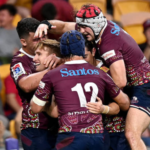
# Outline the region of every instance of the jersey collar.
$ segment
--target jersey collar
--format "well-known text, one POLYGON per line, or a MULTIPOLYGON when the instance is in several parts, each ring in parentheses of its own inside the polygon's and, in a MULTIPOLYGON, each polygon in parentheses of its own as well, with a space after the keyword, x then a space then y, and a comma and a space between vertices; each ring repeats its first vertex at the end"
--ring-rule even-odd
POLYGON ((19 51, 22 53, 23 53, 29 57, 33 59, 35 57, 27 53, 21 48, 19 51))
POLYGON ((100 60, 98 59, 96 60, 100 61, 96 67, 99 68, 101 68, 103 64, 104 63, 100 60))
POLYGON ((84 60, 71 60, 73 61, 68 61, 64 63, 66 64, 81 64, 88 63, 84 60))

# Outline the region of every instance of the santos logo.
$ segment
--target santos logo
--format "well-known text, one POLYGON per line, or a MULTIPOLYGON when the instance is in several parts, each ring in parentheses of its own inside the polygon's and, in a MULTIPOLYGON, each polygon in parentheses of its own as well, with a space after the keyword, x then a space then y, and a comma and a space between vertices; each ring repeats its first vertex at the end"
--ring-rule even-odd
POLYGON ((87 75, 91 75, 96 74, 94 75, 99 75, 99 74, 98 70, 94 69, 95 70, 89 69, 85 70, 87 69, 83 68, 78 70, 67 70, 67 68, 64 68, 60 70, 62 78, 63 77, 74 76, 87 75))

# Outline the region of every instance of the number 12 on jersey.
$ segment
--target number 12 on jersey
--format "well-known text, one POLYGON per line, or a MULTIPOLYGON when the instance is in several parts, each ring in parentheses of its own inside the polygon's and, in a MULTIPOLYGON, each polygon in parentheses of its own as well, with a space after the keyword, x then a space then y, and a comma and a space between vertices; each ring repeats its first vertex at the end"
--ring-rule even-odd
MULTIPOLYGON (((73 87, 71 89, 72 91, 76 91, 78 95, 80 103, 80 107, 86 107, 86 105, 87 101, 84 93, 83 88, 81 84, 82 83, 78 83, 73 87)), ((98 94, 98 88, 96 84, 92 82, 89 82, 84 85, 84 89, 86 92, 90 92, 91 91, 90 87, 92 87, 93 90, 92 93, 91 97, 90 102, 96 102, 96 98, 98 94)))

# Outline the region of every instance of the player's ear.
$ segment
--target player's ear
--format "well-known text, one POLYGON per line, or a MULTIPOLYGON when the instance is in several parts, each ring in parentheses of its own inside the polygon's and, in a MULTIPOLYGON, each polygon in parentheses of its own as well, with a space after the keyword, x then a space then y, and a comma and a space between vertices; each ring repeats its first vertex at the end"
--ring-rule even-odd
POLYGON ((27 46, 26 40, 24 39, 20 39, 21 43, 23 46, 27 46))
POLYGON ((93 48, 92 51, 92 56, 94 57, 96 52, 96 48, 93 48))

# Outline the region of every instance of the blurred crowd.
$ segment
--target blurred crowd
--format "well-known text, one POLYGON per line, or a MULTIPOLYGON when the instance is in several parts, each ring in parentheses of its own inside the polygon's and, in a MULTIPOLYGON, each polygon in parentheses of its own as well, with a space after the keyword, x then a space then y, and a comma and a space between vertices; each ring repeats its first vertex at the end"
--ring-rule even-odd
MULTIPOLYGON (((55 19, 70 22, 74 21, 75 15, 77 8, 76 8, 73 0, 67 1, 69 0, 0 0, 0 67, 9 65, 11 61, 12 57, 21 47, 21 43, 15 28, 18 22, 23 18, 31 17, 35 18, 40 21, 45 20, 51 20, 55 19)), ((20 139, 20 128, 21 120, 22 104, 15 85, 14 82, 9 73, 4 73, 5 69, 4 68, 2 72, 0 71, 0 77, 2 73, 6 75, 2 78, 1 76, 0 85, 1 96, 0 103, 0 147, 4 147, 4 140, 9 137, 14 137, 20 139)), ((134 15, 134 12, 127 12, 120 17, 120 20, 114 16, 117 10, 115 7, 120 0, 99 0, 99 4, 103 2, 103 6, 102 10, 104 10, 104 14, 108 20, 111 20, 115 22, 130 34, 127 29, 127 26, 134 26, 138 29, 133 35, 133 39, 135 33, 137 38, 141 35, 141 41, 137 40, 137 44, 138 43, 146 58, 150 61, 150 0, 147 4, 147 7, 149 7, 149 11, 145 9, 145 11, 139 9, 139 12, 145 13, 145 17, 143 16, 141 20, 131 22, 131 19, 128 23, 124 21, 125 15, 131 14, 134 15)), ((150 129, 146 129, 146 130, 143 134, 143 139, 148 147, 150 144, 150 129)), ((49 38, 58 40, 61 35, 55 35, 49 34, 49 38)), ((6 67, 7 70, 10 67, 6 67)), ((83 2, 87 3, 85 0, 83 2)), ((131 7, 129 3, 127 4, 131 7)), ((91 4, 93 1, 91 0, 91 4)), ((127 0, 125 1, 131 1, 127 0)))

